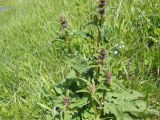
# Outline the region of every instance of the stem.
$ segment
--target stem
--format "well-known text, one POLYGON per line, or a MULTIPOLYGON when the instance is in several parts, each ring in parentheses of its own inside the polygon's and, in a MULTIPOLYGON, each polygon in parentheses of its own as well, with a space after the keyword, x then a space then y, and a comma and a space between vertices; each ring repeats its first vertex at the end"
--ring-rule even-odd
POLYGON ((68 31, 65 31, 65 33, 66 39, 65 37, 67 44, 68 51, 71 55, 72 54, 71 41, 71 39, 69 35, 68 31))
POLYGON ((98 32, 98 36, 97 40, 98 38, 97 42, 97 46, 98 48, 103 41, 102 32, 103 31, 101 31, 103 26, 104 20, 105 19, 101 17, 99 21, 99 25, 97 25, 98 32))
POLYGON ((101 66, 97 65, 96 70, 96 76, 95 80, 98 80, 99 78, 100 71, 100 67, 101 66))
POLYGON ((91 98, 92 105, 96 115, 97 117, 98 114, 94 100, 91 98))
POLYGON ((98 36, 97 43, 97 47, 101 46, 100 45, 101 39, 101 30, 100 32, 101 27, 99 25, 98 28, 98 36))
POLYGON ((102 109, 101 114, 103 117, 104 113, 104 108, 103 110, 105 98, 106 94, 106 92, 103 93, 102 104, 102 109))

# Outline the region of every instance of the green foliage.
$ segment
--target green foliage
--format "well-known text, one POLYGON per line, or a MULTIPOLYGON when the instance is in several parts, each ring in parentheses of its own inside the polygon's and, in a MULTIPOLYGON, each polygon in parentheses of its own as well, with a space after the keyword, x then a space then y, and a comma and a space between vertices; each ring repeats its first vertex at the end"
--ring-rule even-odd
POLYGON ((79 56, 80 57, 77 57, 72 59, 68 62, 72 69, 71 72, 63 82, 54 87, 54 88, 56 95, 54 99, 53 100, 54 106, 56 111, 53 113, 54 115, 53 119, 65 119, 63 120, 72 119, 105 119, 109 118, 121 120, 127 119, 128 120, 138 118, 144 118, 148 115, 158 114, 158 111, 154 110, 155 109, 152 110, 151 106, 148 106, 146 102, 142 99, 144 99, 144 95, 136 91, 129 89, 125 88, 121 81, 119 80, 114 76, 112 76, 112 82, 108 83, 103 73, 99 75, 99 79, 95 79, 94 75, 90 74, 88 74, 90 70, 96 71, 96 65, 93 66, 91 61, 86 60, 79 56), (69 100, 69 104, 66 105, 65 100, 65 98, 70 98, 69 100), (84 69, 83 70, 78 68, 82 67, 84 69), (87 62, 91 64, 86 65, 87 62), (78 71, 81 74, 77 74, 78 71))
POLYGON ((160 111, 159 93, 160 89, 159 85, 160 81, 159 72, 160 66, 159 41, 160 31, 159 27, 160 21, 160 0, 107 0, 106 6, 102 6, 101 16, 99 14, 101 9, 97 8, 99 5, 99 0, 6 0, 0 0, 0 5, 10 7, 9 11, 0 13, 0 119, 5 120, 29 120, 36 119, 45 120, 60 119, 83 119, 91 118, 96 119, 102 118, 107 119, 113 119, 118 116, 121 119, 149 119, 154 120, 159 119, 158 115, 153 115, 160 111), (106 49, 108 54, 107 59, 103 61, 104 65, 97 66, 98 53, 101 48, 106 49), (65 15, 69 27, 63 30, 61 24, 65 27, 66 23, 60 22, 59 17, 65 15), (104 106, 100 106, 102 101, 98 99, 104 94, 100 91, 107 91, 104 106), (69 104, 69 100, 71 99, 70 107, 72 108, 71 112, 64 107, 64 98, 67 103, 65 105, 69 104), (95 111, 103 108, 102 115, 97 112, 95 118, 95 111), (124 101, 128 106, 124 108, 124 101), (102 13, 105 8, 105 16, 102 13), (97 96, 90 95, 95 93, 97 96), (82 115, 81 113, 80 108, 82 108, 82 115), (105 90, 101 90, 102 86, 105 90), (133 91, 133 89, 141 92, 133 91), (60 106, 56 105, 60 102, 60 106), (105 82, 104 78, 108 80, 105 82), (94 89, 96 85, 96 92, 94 89), (117 86, 119 89, 115 89, 117 86), (67 67, 67 65, 72 67, 67 67))
MULTIPOLYGON (((108 26, 104 24, 105 20, 105 10, 106 0, 99 0, 98 13, 91 14, 91 21, 85 25, 85 28, 91 25, 91 28, 84 32, 75 32, 76 34, 72 34, 72 36, 70 36, 72 32, 65 29, 68 25, 68 23, 66 27, 67 19, 62 16, 63 20, 63 25, 61 21, 62 28, 64 31, 63 37, 65 41, 65 44, 69 44, 65 47, 71 55, 66 63, 71 67, 71 71, 64 81, 56 86, 54 88, 56 95, 53 100, 55 111, 53 115, 53 119, 65 119, 63 120, 72 119, 115 119, 122 120, 126 119, 128 120, 138 118, 145 118, 152 114, 158 115, 158 111, 155 110, 157 109, 153 109, 148 105, 147 101, 144 101, 144 96, 138 92, 127 88, 121 83, 120 79, 118 79, 114 76, 112 76, 115 64, 111 63, 110 59, 114 59, 114 56, 109 59, 105 62, 106 53, 105 49, 101 49, 102 46, 111 48, 112 46, 108 40, 105 34, 108 28, 108 26), (89 42, 84 45, 80 46, 80 49, 76 49, 76 42, 74 43, 73 35, 75 35, 75 39, 79 35, 81 39, 82 37, 82 41, 90 40, 87 36, 88 35, 92 36, 93 41, 89 42), (85 48, 89 48, 87 52, 83 52, 85 48), (97 56, 97 51, 100 49, 100 51, 97 56), (84 40, 84 35, 87 38, 84 40), (95 46, 91 49, 90 46, 95 46), (105 46, 105 44, 109 44, 105 46)), ((116 49, 122 48, 123 43, 122 45, 116 45, 116 49)))

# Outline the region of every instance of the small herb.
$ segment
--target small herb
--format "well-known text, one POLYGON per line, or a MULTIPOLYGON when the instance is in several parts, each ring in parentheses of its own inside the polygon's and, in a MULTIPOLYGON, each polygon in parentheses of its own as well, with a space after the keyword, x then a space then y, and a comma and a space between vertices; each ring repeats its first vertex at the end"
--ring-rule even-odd
MULTIPOLYGON (((58 110, 55 115, 54 119, 58 118, 65 119, 81 119, 79 120, 86 119, 95 120, 105 119, 130 120, 138 118, 145 118, 149 114, 157 114, 157 111, 149 106, 146 101, 144 101, 145 96, 137 91, 127 88, 122 84, 122 80, 118 79, 114 74, 114 69, 113 71, 114 66, 112 62, 113 56, 106 55, 106 48, 104 42, 103 33, 104 35, 104 28, 105 14, 106 0, 99 0, 98 7, 98 12, 95 16, 96 19, 91 18, 91 24, 97 29, 93 33, 88 35, 93 37, 94 42, 88 42, 90 39, 86 36, 84 40, 84 34, 73 34, 73 36, 70 36, 71 32, 68 31, 68 23, 67 19, 62 15, 60 19, 61 26, 65 32, 64 36, 67 50, 68 49, 69 55, 72 51, 72 56, 65 61, 68 66, 70 66, 70 72, 67 76, 61 83, 54 87, 55 94, 55 98, 54 105, 58 110), (73 51, 77 48, 72 44, 75 43, 75 46, 77 41, 73 39, 75 37, 77 40, 78 38, 85 43, 81 44, 79 51, 73 51), (70 94, 65 95, 68 90, 70 94), (94 50, 90 50, 93 46, 94 50), (109 58, 106 61, 105 57, 109 58), (70 117, 65 117, 68 115, 70 117), (98 52, 96 51, 101 50, 98 52)), ((85 35, 91 32, 87 31, 85 35)), ((84 33, 83 31, 78 33, 84 33)))
POLYGON ((68 28, 68 22, 65 16, 61 16, 60 18, 60 22, 62 29, 64 29, 68 28))

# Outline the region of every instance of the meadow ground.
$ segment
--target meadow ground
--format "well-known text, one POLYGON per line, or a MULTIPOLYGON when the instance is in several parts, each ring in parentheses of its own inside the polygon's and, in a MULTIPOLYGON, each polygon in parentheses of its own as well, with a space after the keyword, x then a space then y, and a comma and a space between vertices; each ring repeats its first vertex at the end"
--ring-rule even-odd
MULTIPOLYGON (((11 10, 0 14, 0 119, 5 120, 19 120, 46 119, 50 119, 50 112, 40 106, 39 103, 47 104, 48 106, 52 107, 52 101, 49 96, 53 96, 53 90, 52 88, 55 82, 60 82, 66 72, 67 67, 64 63, 63 50, 61 43, 54 43, 52 42, 55 38, 59 29, 59 18, 63 13, 67 17, 71 28, 75 30, 82 30, 84 25, 87 23, 91 10, 91 4, 96 0, 16 0, 18 1, 10 0, 10 2, 6 2, 0 1, 0 5, 5 5, 10 6, 11 10)), ((124 84, 128 87, 140 91, 147 96, 147 99, 152 106, 159 110, 160 110, 160 35, 160 0, 109 0, 107 6, 106 11, 107 11, 105 24, 108 26, 107 38, 115 48, 111 48, 117 52, 117 46, 125 46, 121 51, 121 54, 117 53, 114 62, 117 69, 115 72, 118 77, 124 79, 124 84)))

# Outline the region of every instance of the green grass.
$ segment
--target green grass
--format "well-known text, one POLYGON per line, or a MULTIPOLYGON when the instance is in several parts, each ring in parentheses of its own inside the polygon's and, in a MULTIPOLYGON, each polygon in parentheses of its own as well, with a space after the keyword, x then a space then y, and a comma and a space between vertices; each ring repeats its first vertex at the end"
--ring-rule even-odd
MULTIPOLYGON (((56 32, 59 31, 59 18, 61 14, 65 14, 69 21, 71 28, 76 29, 81 29, 88 21, 91 4, 88 3, 95 0, 18 0, 13 4, 0 2, 0 5, 11 5, 13 9, 4 13, 0 13, 0 119, 18 120, 47 119, 47 117, 50 113, 46 110, 41 108, 37 103, 43 103, 52 104, 51 96, 53 95, 52 88, 55 82, 59 82, 65 74, 66 66, 63 64, 64 58, 61 44, 58 43, 54 44, 52 42, 56 36, 56 32)), ((160 6, 160 0, 147 0, 143 1, 139 0, 122 0, 122 5, 119 0, 114 1, 110 0, 107 9, 107 19, 105 24, 109 27, 108 38, 113 46, 124 42, 125 46, 121 51, 123 53, 115 58, 115 66, 121 66, 115 72, 117 76, 126 79, 124 83, 126 86, 131 87, 149 95, 149 101, 158 109, 160 109, 160 95, 158 94, 160 90, 160 75, 159 71, 160 67, 160 45, 159 47, 160 39, 160 6), (155 43, 152 48, 148 48, 147 43, 153 40, 155 43), (132 58, 130 71, 127 70, 129 58, 132 58)))

